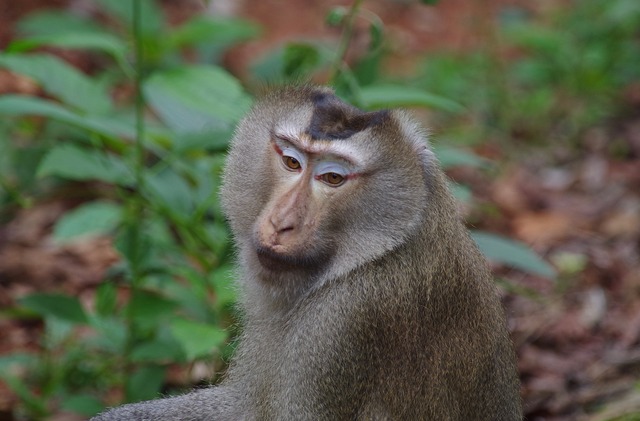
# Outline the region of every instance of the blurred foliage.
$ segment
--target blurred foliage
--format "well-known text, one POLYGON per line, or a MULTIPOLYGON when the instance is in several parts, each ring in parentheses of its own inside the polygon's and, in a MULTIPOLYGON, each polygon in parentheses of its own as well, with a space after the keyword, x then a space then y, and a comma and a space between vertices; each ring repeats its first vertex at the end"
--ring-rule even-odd
MULTIPOLYGON (((19 36, 0 56, 0 67, 36 81, 44 96, 8 95, 0 96, 0 221, 7 221, 18 207, 29 207, 65 186, 93 185, 95 193, 57 220, 52 236, 59 244, 92 235, 111 235, 122 260, 110 270, 96 291, 94 307, 88 308, 75 297, 50 293, 31 294, 6 313, 21 319, 43 319, 45 328, 41 354, 16 354, 0 357, 0 376, 20 398, 22 417, 39 420, 61 408, 89 416, 115 401, 102 401, 112 391, 124 391, 124 401, 148 399, 164 391, 167 367, 177 364, 188 366, 199 360, 211 361, 212 351, 224 359, 233 352, 235 290, 229 284, 233 274, 229 234, 216 197, 224 156, 234 126, 253 102, 245 87, 328 78, 341 97, 366 110, 387 107, 416 107, 428 109, 436 123, 452 127, 448 137, 464 144, 492 137, 505 141, 550 142, 572 137, 612 115, 625 88, 638 80, 640 8, 636 0, 586 0, 536 18, 518 11, 502 16, 498 43, 481 52, 429 54, 420 75, 399 82, 381 70, 388 51, 383 23, 357 0, 349 7, 339 7, 329 11, 325 22, 343 31, 338 46, 314 40, 290 42, 271 51, 252 64, 250 79, 242 83, 220 66, 221 54, 237 43, 259 35, 260 27, 241 19, 198 16, 171 27, 154 1, 122 2, 99 0, 107 25, 63 11, 36 12, 19 22, 19 36), (355 18, 369 22, 369 46, 353 61, 345 61, 355 18), (96 65, 90 75, 42 49, 45 45, 84 52, 96 65), (143 115, 133 90, 138 86, 149 112, 143 115), (144 55, 134 55, 134 44, 144 55), (141 6, 137 15, 130 5, 141 6)), ((539 276, 554 277, 554 270, 525 246, 494 234, 475 232, 473 236, 490 259, 539 276)), ((486 168, 489 163, 466 149, 435 146, 444 168, 462 165, 486 168)), ((473 198, 469 188, 453 185, 453 191, 462 201, 473 198)))
POLYGON ((143 61, 136 62, 132 48, 132 2, 99 2, 112 23, 106 26, 63 11, 38 12, 23 19, 18 26, 21 36, 0 55, 0 67, 35 80, 45 96, 5 95, 0 98, 0 112, 8 121, 2 126, 4 138, 13 140, 2 143, 4 164, 1 171, 3 220, 9 218, 15 206, 27 206, 56 191, 59 186, 84 183, 98 187, 100 192, 62 216, 53 227, 53 239, 59 244, 92 235, 111 235, 122 259, 110 272, 96 291, 94 309, 87 309, 76 297, 53 293, 39 293, 25 297, 13 311, 14 317, 43 319, 45 327, 41 355, 18 354, 0 357, 0 377, 20 396, 22 417, 40 420, 60 407, 90 417, 109 403, 96 398, 111 390, 123 390, 126 402, 152 398, 162 390, 169 364, 188 364, 216 353, 222 358, 233 351, 227 344, 233 330, 235 291, 229 284, 231 273, 229 234, 216 198, 225 149, 237 120, 248 110, 252 100, 236 79, 216 64, 223 50, 258 33, 256 25, 242 20, 196 17, 176 27, 169 27, 155 2, 141 1, 141 24, 135 38, 144 53, 143 61), (58 57, 38 51, 43 45, 83 51, 101 66, 90 76, 58 57), (127 94, 137 83, 155 117, 140 122, 134 95, 127 94), (190 64, 182 57, 186 49, 197 54, 197 64, 190 64), (124 88, 124 100, 114 101, 115 93, 124 88), (17 375, 14 367, 22 367, 24 375, 17 375), (88 327, 90 334, 77 335, 88 327))
POLYGON ((500 17, 497 35, 488 38, 494 41, 478 51, 461 54, 444 53, 428 55, 421 73, 413 79, 413 85, 448 98, 455 98, 469 111, 462 115, 440 115, 443 125, 466 128, 464 133, 459 133, 471 143, 490 137, 502 140, 504 146, 519 147, 527 142, 542 145, 561 143, 576 146, 581 133, 619 113, 625 92, 640 80, 640 67, 637 59, 640 55, 639 31, 640 25, 640 3, 635 0, 588 0, 572 2, 565 8, 548 10, 543 16, 534 16, 520 9, 506 9, 500 17), (473 118, 474 125, 465 124, 460 120, 473 118))

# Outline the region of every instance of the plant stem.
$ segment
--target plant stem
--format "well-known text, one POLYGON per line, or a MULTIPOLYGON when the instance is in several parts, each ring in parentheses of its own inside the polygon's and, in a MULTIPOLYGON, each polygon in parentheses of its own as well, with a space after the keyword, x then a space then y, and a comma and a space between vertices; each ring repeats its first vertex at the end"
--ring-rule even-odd
POLYGON ((346 55, 353 33, 353 25, 363 0, 354 0, 354 1, 350 9, 345 18, 343 29, 340 42, 334 63, 330 81, 334 82, 341 71, 342 65, 346 55))
POLYGON ((136 134, 133 152, 132 163, 135 179, 135 187, 131 193, 127 194, 127 198, 131 211, 127 222, 130 235, 129 259, 131 274, 131 291, 130 302, 126 309, 125 316, 127 327, 127 336, 124 355, 125 378, 132 372, 133 368, 131 357, 138 335, 132 310, 131 301, 142 285, 143 278, 142 261, 142 245, 143 225, 145 209, 143 196, 145 163, 144 156, 144 100, 142 94, 143 70, 143 50, 142 45, 140 0, 133 0, 133 31, 135 63, 134 62, 135 74, 134 80, 135 88, 135 108, 136 134))
POLYGON ((144 220, 144 209, 142 195, 144 188, 144 169, 145 165, 144 156, 144 136, 145 132, 144 119, 144 100, 142 90, 143 76, 143 50, 141 28, 141 23, 140 0, 133 0, 133 27, 135 58, 135 109, 136 131, 133 165, 136 186, 135 191, 137 196, 132 199, 134 206, 133 219, 139 222, 133 225, 132 242, 133 250, 131 262, 132 280, 133 287, 139 285, 142 276, 140 265, 141 242, 142 230, 140 222, 144 220))
POLYGON ((22 195, 20 189, 14 187, 6 180, 0 177, 0 188, 4 189, 10 199, 17 203, 21 208, 27 208, 31 206, 31 201, 26 197, 22 195))

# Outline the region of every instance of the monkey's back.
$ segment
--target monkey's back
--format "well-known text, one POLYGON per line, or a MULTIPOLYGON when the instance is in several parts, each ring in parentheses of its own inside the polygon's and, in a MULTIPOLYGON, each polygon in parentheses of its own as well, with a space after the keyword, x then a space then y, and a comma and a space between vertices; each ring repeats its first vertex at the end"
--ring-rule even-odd
MULTIPOLYGON (((391 419, 476 420, 521 420, 520 393, 514 356, 498 294, 486 268, 484 260, 462 227, 448 231, 448 235, 460 236, 455 249, 444 249, 424 235, 416 241, 420 244, 410 244, 382 259, 386 261, 362 269, 370 272, 361 279, 377 279, 378 285, 372 291, 378 318, 369 337, 373 344, 362 348, 372 350, 383 347, 384 360, 372 359, 379 368, 373 379, 370 400, 376 410, 370 414, 386 414, 391 419), (387 412, 378 410, 385 407, 387 412)), ((368 316, 374 309, 363 312, 362 325, 367 325, 368 316)))
POLYGON ((461 236, 454 250, 441 250, 430 245, 429 239, 421 239, 422 247, 408 247, 423 254, 412 259, 421 259, 423 265, 414 266, 408 278, 397 280, 403 284, 391 283, 386 293, 396 297, 396 301, 388 298, 386 311, 393 316, 383 328, 385 332, 385 344, 391 355, 398 356, 380 363, 390 375, 373 400, 391 398, 387 407, 398 409, 390 419, 477 420, 521 420, 520 393, 514 354, 508 333, 501 304, 495 286, 486 269, 484 260, 464 230, 448 234, 461 236), (396 390, 405 390, 409 393, 398 394, 396 390))

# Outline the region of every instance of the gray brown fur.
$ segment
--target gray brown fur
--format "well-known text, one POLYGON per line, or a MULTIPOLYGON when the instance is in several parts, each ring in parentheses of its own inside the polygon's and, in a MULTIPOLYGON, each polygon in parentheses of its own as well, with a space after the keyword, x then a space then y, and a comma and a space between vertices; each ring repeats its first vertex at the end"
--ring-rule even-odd
POLYGON ((264 97, 240 124, 229 155, 222 193, 223 202, 237 244, 245 328, 237 354, 222 385, 167 399, 123 406, 96 417, 95 421, 134 420, 404 420, 516 421, 522 419, 515 359, 499 298, 485 263, 458 216, 445 179, 417 126, 400 111, 367 115, 341 103, 326 88, 302 87, 279 90, 264 97), (311 124, 319 95, 325 95, 347 121, 337 132, 353 131, 349 136, 372 150, 376 159, 357 193, 335 203, 332 215, 318 229, 322 234, 316 246, 323 249, 325 259, 277 276, 268 274, 256 263, 253 225, 269 201, 274 182, 263 157, 276 122, 288 119, 303 119, 311 124))

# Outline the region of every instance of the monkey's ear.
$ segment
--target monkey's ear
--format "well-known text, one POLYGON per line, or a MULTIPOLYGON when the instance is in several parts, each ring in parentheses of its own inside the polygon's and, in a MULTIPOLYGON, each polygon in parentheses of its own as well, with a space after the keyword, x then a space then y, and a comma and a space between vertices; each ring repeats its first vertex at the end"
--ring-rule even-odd
POLYGON ((419 124, 408 114, 404 111, 400 110, 393 110, 393 116, 398 124, 400 131, 412 146, 422 165, 425 173, 429 174, 438 166, 437 159, 431 148, 429 140, 429 132, 419 124))

